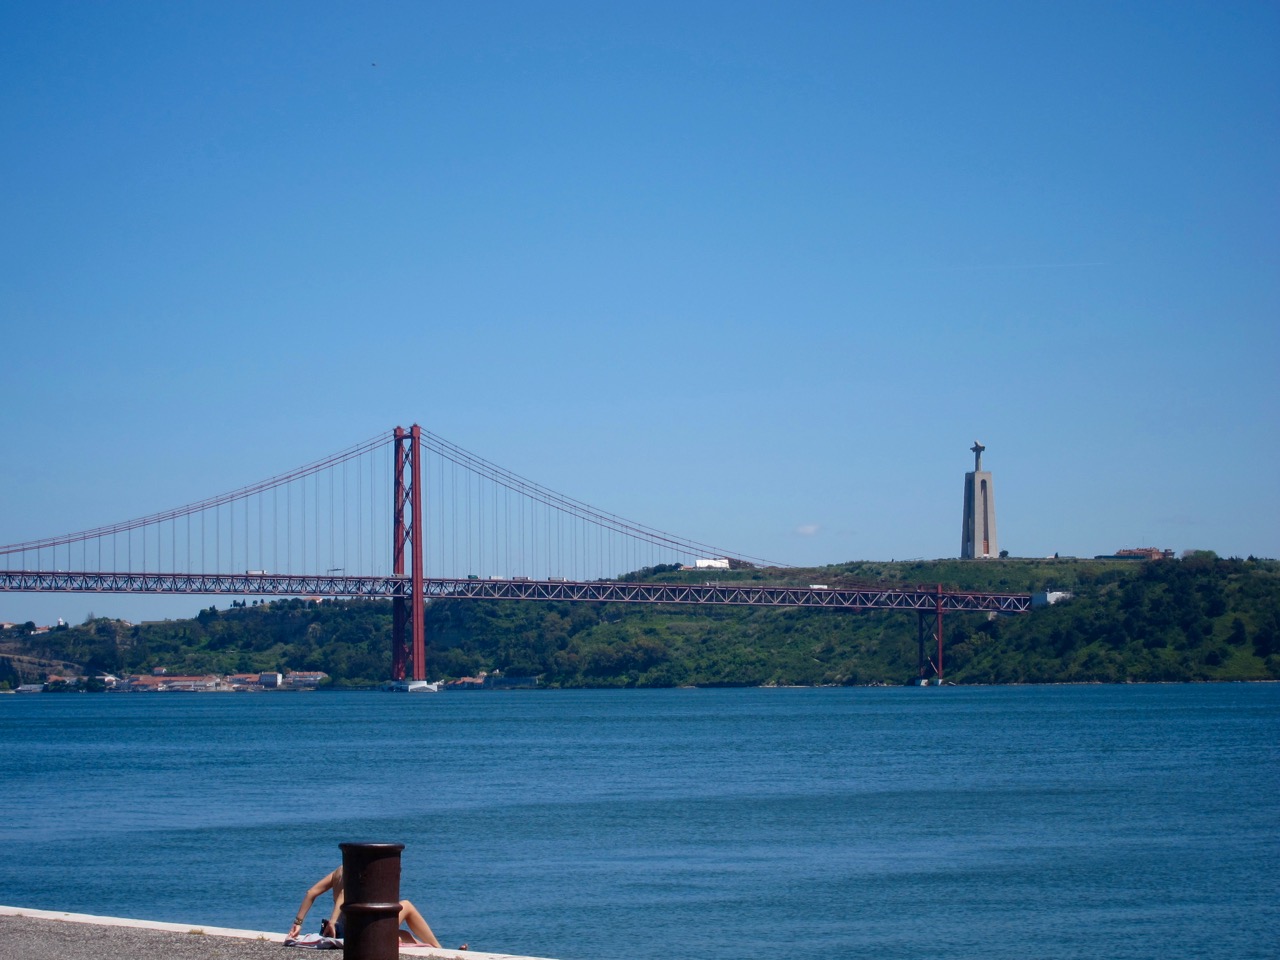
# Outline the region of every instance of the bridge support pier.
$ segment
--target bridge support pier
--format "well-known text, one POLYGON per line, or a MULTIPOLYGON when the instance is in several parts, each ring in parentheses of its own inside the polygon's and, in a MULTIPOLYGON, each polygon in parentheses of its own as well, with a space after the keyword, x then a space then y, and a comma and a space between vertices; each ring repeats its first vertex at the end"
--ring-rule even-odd
POLYGON ((927 668, 933 665, 936 675, 936 682, 941 684, 943 677, 943 609, 944 594, 943 587, 939 583, 937 590, 935 609, 932 613, 922 609, 917 612, 918 677, 917 682, 922 684, 927 681, 927 668), (927 660, 925 640, 930 631, 937 648, 936 661, 927 660), (933 631, 928 630, 931 618, 934 624, 933 631))
POLYGON ((928 619, 928 614, 923 611, 917 611, 917 617, 918 677, 918 681, 923 682, 926 678, 926 669, 928 665, 925 652, 925 641, 927 630, 926 624, 928 619))
POLYGON ((944 590, 942 584, 937 584, 936 617, 937 659, 936 664, 937 680, 940 685, 943 681, 943 602, 944 590))

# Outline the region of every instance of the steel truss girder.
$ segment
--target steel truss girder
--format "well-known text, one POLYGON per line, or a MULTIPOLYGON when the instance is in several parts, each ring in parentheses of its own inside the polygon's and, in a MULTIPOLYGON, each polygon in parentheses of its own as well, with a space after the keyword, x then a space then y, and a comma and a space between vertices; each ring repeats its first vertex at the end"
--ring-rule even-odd
MULTIPOLYGON (((608 581, 565 581, 423 578, 424 599, 467 599, 601 602, 680 605, 707 604, 782 607, 811 607, 846 610, 892 610, 1021 613, 1031 610, 1030 595, 948 591, 922 587, 913 589, 828 589, 726 584, 721 585, 661 584, 608 581)), ((407 576, 372 577, 252 574, 230 575, 0 571, 0 592, 80 592, 247 595, 252 596, 295 596, 339 598, 410 598, 413 580, 407 576)))
POLYGON ((0 571, 0 591, 27 592, 91 592, 114 593, 213 594, 341 597, 373 597, 384 598, 407 597, 410 591, 410 580, 406 577, 368 577, 250 574, 223 575, 215 574, 175 574, 0 571))
POLYGON ((824 589, 725 584, 721 585, 653 584, 610 581, 573 582, 520 580, 462 580, 430 579, 425 584, 428 597, 451 598, 675 604, 711 604, 787 607, 814 607, 851 610, 937 610, 940 604, 944 612, 978 611, 1018 613, 1031 609, 1030 595, 949 592, 923 588, 905 590, 869 589, 824 589))

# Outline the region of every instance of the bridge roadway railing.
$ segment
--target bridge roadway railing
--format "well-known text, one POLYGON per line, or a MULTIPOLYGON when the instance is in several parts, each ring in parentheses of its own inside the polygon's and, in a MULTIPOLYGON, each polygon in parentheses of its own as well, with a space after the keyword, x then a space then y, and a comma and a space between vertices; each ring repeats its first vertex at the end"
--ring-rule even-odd
MULTIPOLYGON (((425 578, 423 591, 428 599, 468 599, 601 602, 686 605, 707 604, 788 607, 814 607, 849 610, 981 611, 1022 614, 1031 608, 1031 595, 957 591, 925 586, 906 588, 764 586, 740 583, 667 584, 615 581, 425 578)), ((0 571, 0 591, 188 594, 354 598, 407 598, 411 592, 411 578, 315 575, 237 574, 178 574, 0 571)))

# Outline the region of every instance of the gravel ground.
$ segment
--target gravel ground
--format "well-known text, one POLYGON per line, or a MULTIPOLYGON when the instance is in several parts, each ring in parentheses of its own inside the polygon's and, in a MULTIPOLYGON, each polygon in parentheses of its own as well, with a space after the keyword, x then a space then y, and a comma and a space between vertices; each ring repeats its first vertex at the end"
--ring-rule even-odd
POLYGON ((10 916, 0 916, 0 960, 102 960, 109 957, 128 958, 132 960, 235 960, 261 958, 276 960, 291 960, 295 956, 339 957, 340 952, 283 951, 280 943, 219 936, 213 936, 10 916))

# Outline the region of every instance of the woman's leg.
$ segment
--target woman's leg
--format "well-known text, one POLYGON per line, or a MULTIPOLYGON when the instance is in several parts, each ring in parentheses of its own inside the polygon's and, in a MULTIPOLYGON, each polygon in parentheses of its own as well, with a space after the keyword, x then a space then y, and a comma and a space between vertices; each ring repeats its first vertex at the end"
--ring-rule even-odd
POLYGON ((400 907, 399 922, 408 926, 409 930, 422 942, 434 947, 440 947, 439 943, 431 929, 417 908, 409 900, 400 900, 400 907))

